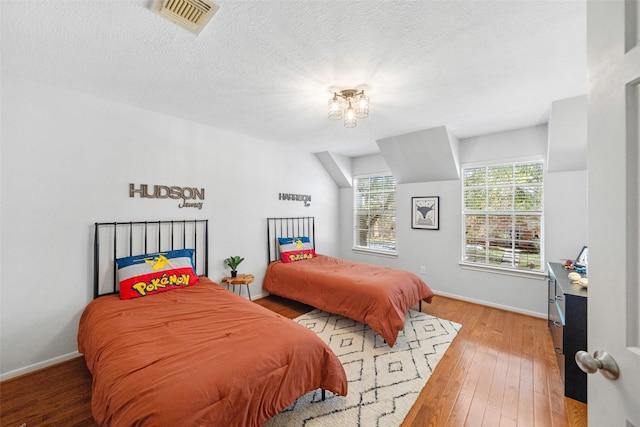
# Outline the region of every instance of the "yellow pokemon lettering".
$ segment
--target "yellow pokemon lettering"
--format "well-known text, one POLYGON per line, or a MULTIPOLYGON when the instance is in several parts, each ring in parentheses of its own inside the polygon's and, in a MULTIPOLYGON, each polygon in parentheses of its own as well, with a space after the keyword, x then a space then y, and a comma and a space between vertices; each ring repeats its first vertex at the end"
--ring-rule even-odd
POLYGON ((290 262, 291 261, 297 261, 307 259, 312 259, 313 257, 314 256, 310 253, 299 253, 297 254, 293 254, 289 255, 290 262))
POLYGON ((190 274, 180 274, 182 275, 175 274, 168 276, 164 274, 160 277, 149 280, 149 283, 143 282, 138 282, 131 287, 142 296, 145 296, 146 294, 168 286, 188 286, 190 279, 190 274))

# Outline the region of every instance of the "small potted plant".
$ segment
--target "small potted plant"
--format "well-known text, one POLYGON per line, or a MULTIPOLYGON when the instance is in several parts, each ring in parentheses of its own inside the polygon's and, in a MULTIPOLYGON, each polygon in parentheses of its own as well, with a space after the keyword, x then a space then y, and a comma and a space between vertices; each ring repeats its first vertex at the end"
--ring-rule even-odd
POLYGON ((244 258, 239 256, 229 256, 225 261, 227 265, 231 268, 231 277, 237 277, 237 268, 240 263, 244 260, 244 258))

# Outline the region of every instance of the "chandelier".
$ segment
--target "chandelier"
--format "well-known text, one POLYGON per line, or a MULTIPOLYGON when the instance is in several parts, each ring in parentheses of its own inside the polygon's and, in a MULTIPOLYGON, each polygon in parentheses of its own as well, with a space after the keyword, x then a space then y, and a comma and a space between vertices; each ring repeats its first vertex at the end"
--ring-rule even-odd
POLYGON ((328 118, 332 120, 344 120, 344 127, 352 128, 357 125, 357 118, 364 118, 368 117, 369 111, 369 98, 364 94, 364 90, 349 89, 345 89, 334 93, 332 98, 328 101, 328 118))

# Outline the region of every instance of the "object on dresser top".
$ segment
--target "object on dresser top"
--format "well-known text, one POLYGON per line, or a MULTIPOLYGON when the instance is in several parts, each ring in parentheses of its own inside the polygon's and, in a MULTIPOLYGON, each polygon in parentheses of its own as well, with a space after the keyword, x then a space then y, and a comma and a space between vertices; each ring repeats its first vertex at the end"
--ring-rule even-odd
POLYGON ((578 283, 578 281, 583 277, 577 272, 570 272, 572 273, 568 273, 568 279, 571 280, 572 283, 578 283))
POLYGON ((588 248, 587 246, 583 246, 575 260, 574 265, 574 266, 579 267, 587 267, 588 265, 588 248))

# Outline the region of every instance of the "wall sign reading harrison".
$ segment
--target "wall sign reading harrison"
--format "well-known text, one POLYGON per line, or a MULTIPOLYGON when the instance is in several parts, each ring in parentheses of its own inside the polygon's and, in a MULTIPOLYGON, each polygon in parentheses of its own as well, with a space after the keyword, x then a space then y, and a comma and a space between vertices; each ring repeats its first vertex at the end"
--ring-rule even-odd
POLYGON ((311 199, 311 195, 296 194, 284 193, 279 193, 279 200, 283 200, 302 201, 304 202, 304 206, 306 207, 310 206, 311 199))
POLYGON ((152 187, 146 184, 141 184, 137 190, 135 184, 131 183, 129 185, 129 197, 133 198, 137 194, 142 198, 173 199, 182 199, 182 203, 177 206, 180 208, 185 208, 189 207, 202 209, 203 202, 187 202, 187 200, 204 200, 205 196, 205 189, 203 188, 199 189, 190 187, 166 186, 160 185, 153 185, 152 187))

